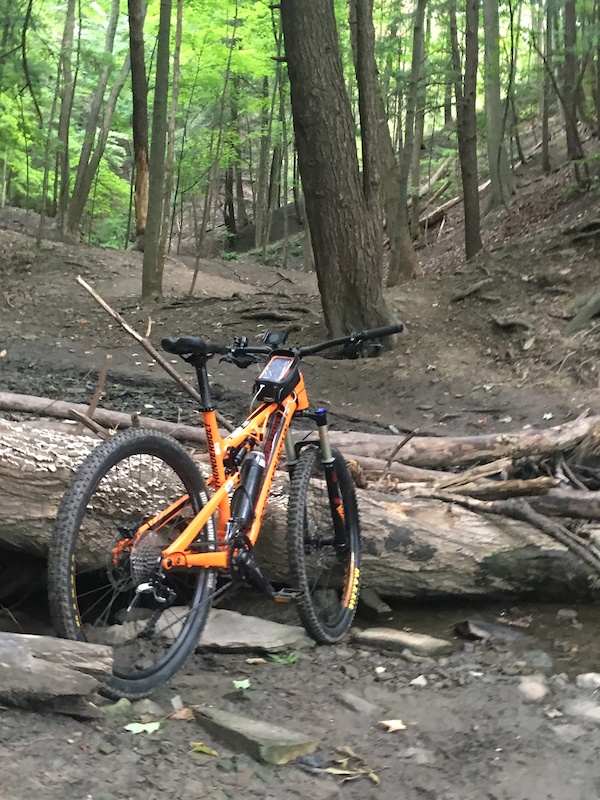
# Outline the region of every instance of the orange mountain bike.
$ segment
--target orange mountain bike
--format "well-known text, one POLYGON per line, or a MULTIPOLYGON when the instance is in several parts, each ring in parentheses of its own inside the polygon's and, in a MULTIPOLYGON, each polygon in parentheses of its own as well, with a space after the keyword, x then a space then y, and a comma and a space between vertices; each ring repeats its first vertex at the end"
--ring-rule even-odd
POLYGON ((356 357, 365 345, 403 330, 400 323, 305 347, 285 347, 286 334, 265 334, 263 346, 249 346, 247 338, 236 338, 232 347, 192 337, 162 340, 162 348, 194 365, 198 377, 211 473, 207 481, 187 451, 174 438, 144 429, 129 429, 100 444, 78 468, 59 508, 49 554, 49 594, 52 617, 59 636, 108 644, 114 647, 114 670, 106 692, 113 697, 142 698, 172 677, 195 648, 216 594, 217 574, 229 575, 233 582, 251 581, 273 600, 296 603, 301 621, 317 643, 332 644, 341 639, 353 621, 360 587, 360 527, 353 481, 343 456, 329 444, 326 409, 311 410, 300 366, 302 357, 340 346, 348 357, 356 357), (290 477, 286 541, 292 588, 275 588, 264 575, 253 552, 279 459, 284 448, 290 477), (207 361, 215 354, 243 369, 262 359, 267 361, 254 386, 254 409, 238 428, 224 438, 219 431, 208 380, 207 361), (295 443, 290 428, 293 418, 315 422, 319 438, 295 443))

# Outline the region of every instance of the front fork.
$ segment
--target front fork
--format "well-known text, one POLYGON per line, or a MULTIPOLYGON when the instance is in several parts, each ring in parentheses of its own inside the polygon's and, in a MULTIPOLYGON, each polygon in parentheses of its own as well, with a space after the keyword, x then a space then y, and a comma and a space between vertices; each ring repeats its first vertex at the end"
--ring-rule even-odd
MULTIPOLYGON (((335 461, 328 434, 328 427, 327 410, 322 407, 312 412, 303 412, 302 416, 310 417, 317 425, 322 464, 324 469, 334 525, 334 542, 336 546, 346 546, 347 540, 343 501, 335 461)), ((285 442, 285 448, 288 472, 291 480, 297 461, 297 452, 290 429, 287 434, 285 442)))

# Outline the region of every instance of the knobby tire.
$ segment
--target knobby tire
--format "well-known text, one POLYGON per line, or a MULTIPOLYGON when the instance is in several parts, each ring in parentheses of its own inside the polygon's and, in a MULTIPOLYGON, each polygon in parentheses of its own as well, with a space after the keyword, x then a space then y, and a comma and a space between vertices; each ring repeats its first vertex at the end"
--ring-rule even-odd
POLYGON ((312 446, 302 451, 295 466, 290 486, 286 542, 293 587, 302 593, 296 604, 299 616, 307 632, 319 644, 333 644, 340 641, 351 625, 355 615, 360 585, 360 529, 357 503, 353 479, 344 458, 338 450, 333 449, 334 462, 341 495, 345 532, 345 543, 341 546, 333 541, 334 535, 333 511, 330 503, 320 449, 312 446))
MULTIPOLYGON (((64 496, 56 520, 49 552, 49 602, 54 625, 59 636, 75 640, 113 644, 115 656, 113 675, 105 687, 105 693, 114 698, 125 697, 133 700, 147 696, 173 676, 195 648, 211 606, 216 578, 214 570, 188 570, 186 574, 168 569, 165 580, 175 598, 166 609, 144 595, 135 594, 135 586, 143 581, 139 572, 153 574, 159 567, 161 549, 175 537, 208 500, 206 485, 196 464, 184 448, 171 437, 141 429, 131 429, 117 434, 98 446, 80 466, 64 496), (128 531, 134 531, 144 522, 186 493, 190 501, 170 527, 150 533, 142 545, 131 551, 136 557, 122 555, 117 571, 114 562, 113 547, 124 538, 123 523, 130 519, 128 531), (87 543, 94 537, 101 540, 105 557, 100 567, 95 559, 92 566, 85 564, 87 543), (127 614, 133 602, 138 621, 127 622, 127 614), (151 630, 151 621, 157 617, 156 630, 151 630)), ((206 549, 213 549, 215 531, 213 519, 205 527, 199 539, 209 540, 206 549)))

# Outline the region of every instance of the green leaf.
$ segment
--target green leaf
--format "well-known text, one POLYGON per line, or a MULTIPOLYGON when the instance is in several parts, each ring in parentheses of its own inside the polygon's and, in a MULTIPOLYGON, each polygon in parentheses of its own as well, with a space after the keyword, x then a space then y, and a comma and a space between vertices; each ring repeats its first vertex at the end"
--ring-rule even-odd
POLYGON ((234 688, 242 690, 246 690, 250 688, 251 684, 250 679, 243 679, 239 680, 233 680, 234 688))
POLYGON ((295 652, 291 652, 284 656, 280 656, 274 653, 269 653, 268 658, 272 661, 276 663, 287 665, 295 664, 299 658, 295 652))
POLYGON ((128 724, 124 729, 134 734, 145 733, 152 733, 158 730, 161 726, 161 721, 156 721, 155 722, 143 723, 139 723, 135 722, 128 724))

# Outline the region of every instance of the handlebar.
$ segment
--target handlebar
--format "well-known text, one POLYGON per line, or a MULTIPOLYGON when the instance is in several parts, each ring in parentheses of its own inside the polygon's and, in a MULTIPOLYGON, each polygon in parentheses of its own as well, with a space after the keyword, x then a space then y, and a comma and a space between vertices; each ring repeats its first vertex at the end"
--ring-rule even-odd
MULTIPOLYGON (((242 355, 250 356, 269 355, 276 349, 280 352, 286 350, 300 358, 318 353, 330 348, 346 346, 358 350, 363 342, 379 339, 401 332, 404 328, 402 322, 351 334, 347 336, 322 342, 312 345, 301 347, 278 347, 239 345, 225 345, 206 341, 198 337, 186 336, 175 338, 164 338, 161 342, 162 348, 169 353, 182 356, 192 356, 196 355, 206 358, 216 354, 223 355, 230 358, 233 363, 242 355)), ((238 366, 249 366, 249 363, 239 363, 238 366)))

